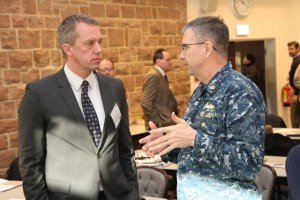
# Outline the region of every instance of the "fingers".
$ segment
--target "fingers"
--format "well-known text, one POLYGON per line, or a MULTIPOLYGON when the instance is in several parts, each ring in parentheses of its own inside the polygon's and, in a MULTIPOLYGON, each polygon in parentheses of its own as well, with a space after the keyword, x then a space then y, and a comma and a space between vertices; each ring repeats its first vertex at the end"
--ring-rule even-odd
POLYGON ((174 147, 170 146, 168 146, 168 147, 161 151, 160 151, 159 155, 162 156, 168 153, 174 149, 174 147))
POLYGON ((149 150, 147 151, 154 152, 156 154, 160 154, 158 155, 162 156, 168 153, 175 148, 175 145, 167 143, 169 142, 167 139, 167 141, 154 145, 149 146, 149 150))
POLYGON ((186 123, 185 120, 182 119, 177 116, 175 116, 177 115, 173 112, 172 111, 171 118, 176 124, 186 123))
POLYGON ((150 141, 152 137, 152 135, 148 135, 150 136, 147 136, 139 140, 140 145, 141 144, 144 144, 148 142, 146 141, 150 141))
MULTIPOLYGON (((150 135, 143 138, 139 140, 140 145, 141 144, 144 144, 148 142, 149 141, 151 141, 152 137, 151 133, 149 131, 150 135)), ((149 125, 151 129, 155 129, 158 127, 151 121, 149 121, 149 125)))
POLYGON ((164 127, 150 130, 149 133, 152 134, 163 134, 168 132, 172 130, 173 130, 173 126, 167 126, 169 127, 164 127))
POLYGON ((147 144, 143 146, 142 149, 146 154, 147 155, 150 157, 153 157, 161 151, 154 150, 156 151, 153 150, 152 152, 147 145, 147 144))
POLYGON ((151 130, 154 129, 158 128, 157 127, 152 121, 149 121, 149 126, 151 130))

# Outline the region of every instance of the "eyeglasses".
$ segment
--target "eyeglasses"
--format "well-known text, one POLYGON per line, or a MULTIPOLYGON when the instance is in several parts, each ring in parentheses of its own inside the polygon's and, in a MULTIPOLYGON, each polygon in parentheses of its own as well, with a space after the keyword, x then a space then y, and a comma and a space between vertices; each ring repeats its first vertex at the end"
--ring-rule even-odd
MULTIPOLYGON (((201 45, 205 43, 206 42, 200 42, 198 43, 186 43, 181 45, 182 51, 184 51, 188 50, 189 47, 193 45, 201 45)), ((213 48, 216 52, 218 50, 213 46, 213 48)))
POLYGON ((109 71, 107 72, 114 70, 114 67, 105 67, 107 68, 102 68, 98 69, 98 71, 103 72, 109 71))

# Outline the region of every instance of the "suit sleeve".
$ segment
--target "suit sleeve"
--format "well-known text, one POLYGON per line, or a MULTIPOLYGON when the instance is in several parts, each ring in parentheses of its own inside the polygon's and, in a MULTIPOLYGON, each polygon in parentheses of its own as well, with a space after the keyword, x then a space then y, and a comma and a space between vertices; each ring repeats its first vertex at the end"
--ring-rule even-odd
POLYGON ((33 84, 28 84, 26 87, 25 94, 23 98, 18 111, 19 124, 19 167, 21 176, 23 179, 23 188, 26 199, 34 200, 38 200, 49 199, 47 193, 47 188, 45 178, 44 168, 45 164, 45 156, 46 152, 45 148, 46 144, 45 127, 45 123, 43 119, 42 110, 36 92, 33 88, 33 84))
POLYGON ((142 94, 142 99, 141 104, 144 114, 146 117, 148 119, 152 121, 157 125, 159 126, 160 121, 158 117, 158 115, 154 106, 154 103, 157 92, 157 88, 159 84, 159 77, 157 76, 151 75, 147 77, 143 85, 142 94))
POLYGON ((120 162, 126 178, 128 183, 129 183, 132 188, 130 189, 135 189, 138 195, 138 185, 136 172, 136 168, 134 160, 134 153, 131 135, 130 132, 129 127, 128 106, 126 100, 126 93, 125 88, 122 82, 120 80, 121 84, 118 92, 118 96, 120 96, 121 100, 121 104, 120 108, 122 116, 119 129, 119 135, 118 139, 119 153, 120 162))

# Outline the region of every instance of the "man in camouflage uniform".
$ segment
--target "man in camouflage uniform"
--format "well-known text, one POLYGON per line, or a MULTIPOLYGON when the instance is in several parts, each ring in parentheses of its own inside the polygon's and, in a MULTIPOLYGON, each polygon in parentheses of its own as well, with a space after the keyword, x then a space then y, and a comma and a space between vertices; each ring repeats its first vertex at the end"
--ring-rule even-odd
POLYGON ((178 163, 177 188, 178 199, 221 199, 225 198, 232 199, 261 199, 261 194, 253 181, 258 174, 263 163, 265 106, 262 94, 255 84, 244 76, 232 69, 231 63, 227 59, 229 36, 228 28, 219 17, 202 17, 189 22, 183 29, 182 49, 180 57, 185 63, 190 74, 200 80, 200 84, 195 90, 189 102, 187 110, 183 119, 179 118, 172 112, 172 118, 176 125, 156 129, 155 124, 150 122, 151 131, 149 136, 140 140, 144 144, 143 149, 151 156, 158 154, 164 158, 178 163))

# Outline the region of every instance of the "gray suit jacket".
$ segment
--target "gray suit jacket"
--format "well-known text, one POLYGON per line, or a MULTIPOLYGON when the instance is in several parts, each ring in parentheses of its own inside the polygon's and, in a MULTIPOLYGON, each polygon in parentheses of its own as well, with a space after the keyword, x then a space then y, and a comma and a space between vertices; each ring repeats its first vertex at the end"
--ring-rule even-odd
POLYGON ((26 86, 26 91, 19 108, 19 141, 20 171, 23 178, 23 186, 26 199, 31 200, 52 199, 56 200, 65 199, 77 199, 96 200, 99 192, 99 186, 100 180, 105 194, 108 199, 115 199, 133 200, 138 199, 138 186, 135 165, 133 159, 133 153, 131 136, 128 123, 128 111, 125 94, 125 89, 123 83, 119 80, 111 78, 107 76, 97 74, 102 99, 105 112, 105 121, 101 136, 100 147, 98 151, 90 134, 79 106, 69 83, 63 69, 57 73, 37 81, 30 83, 26 86), (111 114, 113 109, 117 105, 119 108, 122 116, 119 124, 115 127, 111 114))
POLYGON ((149 121, 153 121, 158 127, 166 126, 174 124, 170 117, 172 112, 178 113, 178 105, 173 93, 169 87, 165 79, 159 71, 154 67, 152 67, 152 70, 150 70, 143 85, 142 92, 142 99, 141 104, 144 114, 145 123, 146 129, 149 129, 149 124, 148 126, 149 121))

